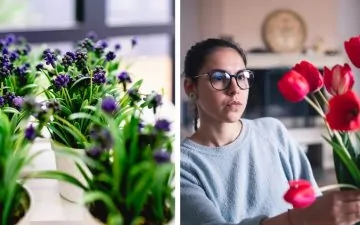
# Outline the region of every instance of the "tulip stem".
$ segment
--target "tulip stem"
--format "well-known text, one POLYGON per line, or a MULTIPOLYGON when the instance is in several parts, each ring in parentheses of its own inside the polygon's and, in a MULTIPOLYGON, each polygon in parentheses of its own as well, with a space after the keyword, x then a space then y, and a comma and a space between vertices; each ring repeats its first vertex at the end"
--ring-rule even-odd
POLYGON ((317 106, 309 97, 305 96, 305 100, 318 112, 321 117, 325 119, 325 116, 323 111, 317 107, 317 106))
POLYGON ((329 104, 327 99, 321 91, 318 91, 318 93, 322 99, 325 104, 328 105, 329 104))
MULTIPOLYGON (((314 101, 316 104, 319 110, 321 110, 322 114, 324 114, 324 113, 319 102, 316 97, 315 94, 312 94, 312 99, 313 97, 314 101)), ((330 128, 325 117, 321 118, 323 119, 325 125, 330 136, 333 136, 333 133, 330 128)))
POLYGON ((330 185, 324 186, 320 188, 319 188, 321 192, 325 192, 331 190, 341 188, 347 188, 356 189, 354 190, 358 189, 359 189, 359 188, 353 185, 349 184, 333 184, 335 185, 330 185))

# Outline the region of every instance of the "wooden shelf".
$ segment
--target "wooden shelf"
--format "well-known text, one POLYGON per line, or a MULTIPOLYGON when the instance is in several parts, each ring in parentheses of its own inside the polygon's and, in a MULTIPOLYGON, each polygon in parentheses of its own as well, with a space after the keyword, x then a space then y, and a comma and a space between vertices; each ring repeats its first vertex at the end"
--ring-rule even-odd
POLYGON ((346 55, 340 55, 342 54, 332 56, 328 56, 323 54, 286 54, 264 53, 247 53, 248 64, 248 68, 257 69, 266 69, 278 67, 291 67, 302 60, 306 60, 312 63, 319 68, 323 68, 324 66, 331 67, 337 64, 342 64, 348 61, 346 55))

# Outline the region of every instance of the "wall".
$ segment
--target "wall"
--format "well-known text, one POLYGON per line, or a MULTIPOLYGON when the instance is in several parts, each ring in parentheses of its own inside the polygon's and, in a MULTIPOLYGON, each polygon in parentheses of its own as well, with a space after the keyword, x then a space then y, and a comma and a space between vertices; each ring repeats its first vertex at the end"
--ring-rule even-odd
POLYGON ((296 0, 225 0, 220 1, 214 0, 201 0, 201 4, 202 8, 201 12, 202 30, 202 37, 224 34, 229 34, 233 35, 236 41, 241 44, 243 48, 247 49, 255 47, 263 47, 263 43, 261 37, 261 28, 263 21, 268 14, 274 10, 281 8, 286 8, 294 10, 302 16, 307 26, 308 33, 307 44, 311 44, 319 35, 325 38, 325 46, 331 48, 338 48, 337 21, 337 0, 304 0, 300 1, 296 0))

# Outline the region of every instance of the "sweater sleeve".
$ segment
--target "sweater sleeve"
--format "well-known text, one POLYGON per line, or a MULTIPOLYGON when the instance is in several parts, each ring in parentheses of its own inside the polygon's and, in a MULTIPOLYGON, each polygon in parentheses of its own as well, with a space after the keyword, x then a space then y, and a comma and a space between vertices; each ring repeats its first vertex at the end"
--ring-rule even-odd
POLYGON ((220 213, 220 211, 206 195, 204 191, 198 183, 195 177, 189 171, 182 168, 181 171, 181 203, 180 201, 181 209, 181 225, 242 225, 260 225, 263 219, 268 218, 264 215, 259 215, 255 217, 251 218, 247 218, 243 220, 238 223, 227 223, 220 213))

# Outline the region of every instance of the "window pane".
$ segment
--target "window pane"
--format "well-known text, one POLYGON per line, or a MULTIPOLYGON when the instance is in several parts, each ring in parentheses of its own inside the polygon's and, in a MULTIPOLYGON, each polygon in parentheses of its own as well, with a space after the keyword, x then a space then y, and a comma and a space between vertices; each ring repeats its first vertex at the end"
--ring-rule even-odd
POLYGON ((165 24, 171 22, 172 18, 171 13, 171 0, 157 0, 155 4, 153 0, 106 0, 106 23, 110 26, 132 25, 136 25, 143 24, 141 25, 158 24, 165 24))
POLYGON ((75 25, 75 0, 17 0, 0 0, 0 30, 25 30, 40 29, 44 30, 49 29, 69 28, 75 25))

